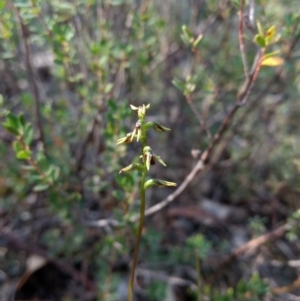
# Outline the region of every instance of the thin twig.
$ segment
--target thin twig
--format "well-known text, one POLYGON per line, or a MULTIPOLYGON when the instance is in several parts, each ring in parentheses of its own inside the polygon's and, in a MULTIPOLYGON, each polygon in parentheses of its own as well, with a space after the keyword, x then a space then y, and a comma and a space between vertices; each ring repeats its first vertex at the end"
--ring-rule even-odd
POLYGON ((171 58, 180 51, 180 49, 179 47, 174 45, 174 48, 172 44, 170 48, 165 55, 159 55, 149 66, 146 70, 145 73, 146 76, 148 76, 153 72, 160 66, 164 63, 171 58))
POLYGON ((245 0, 242 0, 239 12, 239 26, 238 31, 239 43, 242 61, 243 63, 244 73, 246 78, 250 77, 249 76, 249 71, 248 64, 247 60, 245 47, 244 32, 244 12, 245 0))
POLYGON ((45 153, 46 153, 45 137, 43 125, 43 121, 41 111, 41 102, 38 87, 35 78, 34 71, 32 65, 31 53, 30 46, 27 40, 28 33, 26 27, 23 22, 20 14, 17 8, 9 1, 7 1, 9 6, 14 12, 17 18, 19 29, 19 34, 23 50, 25 61, 26 68, 34 100, 34 106, 35 110, 36 122, 38 133, 38 139, 42 142, 45 153))
POLYGON ((206 134, 209 139, 213 138, 212 137, 211 133, 207 127, 206 124, 198 112, 195 106, 192 98, 191 95, 186 95, 186 99, 191 109, 194 113, 200 124, 201 128, 206 134))
MULTIPOLYGON (((213 138, 212 137, 211 133, 204 120, 205 119, 201 117, 196 108, 193 102, 193 100, 191 96, 187 94, 186 99, 187 101, 192 111, 193 111, 197 118, 202 128, 206 134, 209 139, 213 138)), ((211 75, 210 74, 210 69, 211 69, 207 63, 206 63, 197 47, 192 46, 192 52, 193 52, 197 60, 203 67, 209 80, 213 83, 215 89, 218 95, 218 90, 217 86, 214 81, 211 75)), ((200 33, 199 38, 201 35, 200 33)))
POLYGON ((97 113, 90 125, 88 127, 87 134, 82 144, 78 149, 76 157, 76 163, 75 170, 77 174, 80 172, 83 166, 83 163, 88 145, 92 140, 93 136, 93 134, 96 128, 100 123, 98 116, 99 116, 99 113, 97 113))
POLYGON ((202 294, 201 285, 201 276, 200 271, 201 273, 200 268, 200 258, 199 258, 197 250, 194 251, 195 255, 196 266, 197 278, 197 300, 200 301, 201 301, 201 292, 202 294))

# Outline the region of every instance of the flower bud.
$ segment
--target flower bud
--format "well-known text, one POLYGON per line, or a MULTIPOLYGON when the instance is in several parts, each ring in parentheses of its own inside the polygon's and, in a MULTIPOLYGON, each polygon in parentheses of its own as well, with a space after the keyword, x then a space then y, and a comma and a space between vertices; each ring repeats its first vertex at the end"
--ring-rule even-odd
POLYGON ((153 158, 153 154, 151 148, 149 146, 145 146, 147 147, 144 147, 143 152, 143 157, 147 170, 150 170, 150 165, 156 164, 155 163, 155 162, 153 158))
POLYGON ((133 133, 127 133, 126 136, 117 140, 117 145, 121 144, 130 143, 132 142, 132 138, 131 138, 133 133))
POLYGON ((132 142, 135 136, 137 137, 137 141, 139 141, 141 134, 141 122, 142 121, 138 120, 133 131, 131 135, 131 140, 132 142))
POLYGON ((147 122, 145 125, 146 130, 151 129, 149 128, 153 128, 155 130, 153 131, 159 132, 163 132, 170 131, 170 129, 163 126, 160 123, 156 122, 147 122))
POLYGON ((153 127, 153 129, 157 132, 163 132, 170 131, 170 129, 163 126, 159 123, 158 122, 154 122, 153 127))
POLYGON ((145 107, 144 103, 142 106, 136 107, 132 105, 130 105, 131 109, 133 110, 137 110, 138 112, 138 116, 140 119, 144 119, 145 118, 146 110, 150 108, 150 104, 146 105, 145 107))
POLYGON ((145 189, 149 188, 153 186, 164 187, 173 187, 178 185, 176 183, 163 180, 159 179, 150 179, 145 182, 144 187, 145 189))
POLYGON ((131 172, 137 170, 142 172, 144 170, 144 166, 142 164, 138 163, 134 163, 132 164, 131 164, 128 166, 120 170, 119 173, 126 172, 131 172))
POLYGON ((147 170, 151 169, 150 168, 150 165, 154 165, 156 160, 161 164, 164 166, 166 166, 166 165, 160 157, 153 153, 152 149, 148 146, 146 146, 143 151, 143 155, 144 161, 146 165, 147 170))

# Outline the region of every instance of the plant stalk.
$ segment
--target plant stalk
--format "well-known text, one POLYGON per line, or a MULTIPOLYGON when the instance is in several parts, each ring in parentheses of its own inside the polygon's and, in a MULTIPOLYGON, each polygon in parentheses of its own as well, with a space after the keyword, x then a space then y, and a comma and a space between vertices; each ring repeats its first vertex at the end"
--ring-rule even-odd
POLYGON ((197 253, 197 250, 195 250, 195 258, 196 264, 197 280, 197 287, 198 291, 197 296, 197 301, 201 301, 201 282, 200 265, 200 259, 197 253))
MULTIPOLYGON (((142 174, 140 190, 140 217, 137 235, 136 239, 134 252, 132 264, 128 286, 128 301, 132 301, 133 299, 133 291, 135 275, 135 272, 138 259, 138 254, 141 237, 144 224, 145 215, 146 199, 145 195, 146 190, 144 187, 145 180, 146 178, 147 171, 146 167, 142 173, 142 174)), ((143 125, 143 121, 142 123, 142 133, 141 137, 142 145, 142 152, 141 150, 144 166, 146 165, 145 161, 143 157, 143 150, 147 143, 146 131, 144 131, 143 125)))

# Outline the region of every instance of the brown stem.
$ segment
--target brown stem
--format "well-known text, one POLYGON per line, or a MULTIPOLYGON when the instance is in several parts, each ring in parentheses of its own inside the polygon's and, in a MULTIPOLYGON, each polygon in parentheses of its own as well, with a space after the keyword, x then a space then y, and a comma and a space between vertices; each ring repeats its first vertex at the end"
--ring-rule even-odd
POLYGON ((133 299, 133 289, 134 285, 135 273, 136 268, 138 259, 139 247, 142 234, 143 226, 144 226, 145 210, 145 206, 146 202, 145 197, 145 190, 144 186, 146 174, 146 172, 143 172, 142 179, 141 178, 140 198, 141 202, 140 207, 140 216, 138 229, 135 246, 132 265, 130 275, 130 277, 128 289, 128 301, 132 301, 133 299))
MULTIPOLYGON (((146 179, 147 172, 145 159, 143 159, 143 163, 145 168, 142 174, 140 188, 140 214, 138 230, 136 240, 134 252, 133 259, 128 287, 128 301, 132 301, 133 299, 133 289, 134 285, 135 273, 136 268, 138 259, 139 247, 141 239, 145 216, 146 200, 146 190, 144 186, 146 179)), ((144 149, 147 145, 147 136, 146 131, 144 128, 144 121, 142 121, 142 132, 141 136, 142 148, 141 153, 143 158, 143 152, 144 149)))
POLYGON ((243 64, 245 77, 248 78, 249 76, 249 71, 248 64, 246 56, 245 44, 244 37, 244 12, 245 0, 242 0, 239 12, 239 25, 238 32, 240 51, 243 64))
POLYGON ((35 78, 34 71, 32 65, 31 53, 30 46, 27 39, 29 34, 27 28, 23 22, 20 14, 18 10, 12 3, 8 1, 8 5, 14 12, 17 18, 19 27, 19 34, 23 50, 25 61, 26 68, 28 75, 29 81, 31 85, 31 88, 34 101, 34 106, 35 112, 36 122, 38 133, 38 138, 42 143, 44 148, 45 154, 46 152, 45 137, 43 125, 43 120, 41 112, 41 102, 38 87, 35 78))
POLYGON ((211 139, 211 134, 204 121, 198 112, 195 106, 192 98, 191 95, 186 95, 186 99, 191 109, 194 113, 202 129, 206 134, 209 139, 211 139))

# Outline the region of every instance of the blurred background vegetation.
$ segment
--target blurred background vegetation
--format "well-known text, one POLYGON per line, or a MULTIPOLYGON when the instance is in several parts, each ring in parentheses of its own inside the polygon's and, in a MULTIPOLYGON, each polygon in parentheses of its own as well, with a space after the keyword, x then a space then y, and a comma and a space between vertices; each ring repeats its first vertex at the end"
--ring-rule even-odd
MULTIPOLYGON (((0 116, 2 125, 0 131, 0 300, 87 300, 126 301, 127 284, 137 225, 132 219, 139 211, 138 173, 119 175, 119 170, 131 163, 139 148, 136 144, 116 147, 116 141, 132 129, 136 120, 128 105, 150 104, 149 116, 173 130, 164 135, 149 134, 149 143, 167 164, 167 168, 156 165, 152 175, 181 184, 190 172, 229 112, 244 81, 244 72, 238 37, 239 18, 238 13, 242 0, 72 0, 0 0, 0 116), (204 35, 194 51, 188 44, 182 30, 184 24, 194 37, 204 35)), ((231 125, 216 148, 211 161, 201 173, 195 176, 191 184, 167 206, 147 218, 140 249, 136 288, 136 300, 169 301, 208 300, 299 300, 300 245, 298 224, 300 155, 299 124, 300 117, 299 94, 299 75, 300 3, 295 0, 250 0, 245 2, 244 23, 246 57, 250 64, 254 59, 258 47, 252 41, 258 29, 251 19, 252 8, 265 31, 274 25, 281 39, 270 50, 279 50, 285 64, 277 68, 263 67, 246 105, 238 110, 231 125), (244 246, 243 252, 234 252, 244 246), (262 244, 257 237, 265 239, 262 244)), ((147 196, 148 208, 163 201, 174 189, 150 189, 147 196)))

